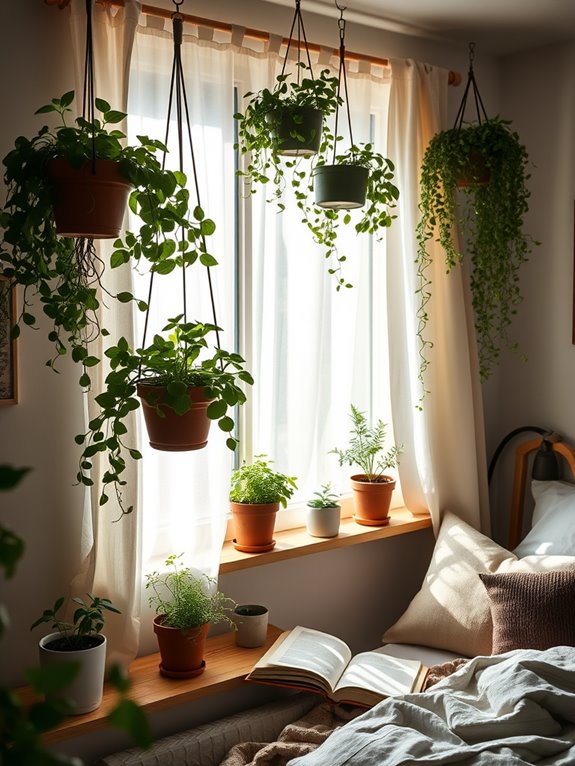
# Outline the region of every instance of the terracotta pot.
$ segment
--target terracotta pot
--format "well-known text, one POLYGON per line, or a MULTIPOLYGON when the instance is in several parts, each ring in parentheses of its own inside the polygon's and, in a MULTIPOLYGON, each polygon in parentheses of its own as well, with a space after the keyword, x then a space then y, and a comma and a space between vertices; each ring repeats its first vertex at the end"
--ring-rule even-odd
POLYGON ((77 674, 70 684, 60 692, 50 695, 52 699, 57 698, 65 699, 70 705, 72 714, 77 715, 87 713, 98 708, 102 702, 106 654, 106 638, 100 634, 94 636, 90 647, 76 650, 68 650, 54 647, 63 646, 60 633, 52 633, 39 640, 39 653, 40 665, 76 663, 79 668, 77 674))
POLYGON ((233 542, 235 549, 250 553, 257 553, 271 550, 276 545, 273 537, 276 515, 280 507, 280 503, 258 504, 253 504, 230 502, 234 527, 235 536, 233 542))
POLYGON ((278 155, 286 156, 311 156, 318 153, 321 143, 323 120, 323 113, 319 110, 312 107, 287 108, 267 116, 268 121, 274 124, 273 133, 276 139, 278 155))
POLYGON ((206 638, 210 627, 209 623, 199 626, 186 629, 174 628, 162 625, 166 615, 159 615, 154 618, 153 628, 157 638, 161 658, 160 673, 165 676, 179 678, 189 678, 201 674, 205 668, 205 662, 204 658, 206 638))
POLYGON ((396 482, 390 476, 384 476, 382 481, 368 481, 366 475, 355 475, 350 478, 354 496, 355 514, 354 519, 358 524, 370 526, 383 526, 389 523, 389 511, 392 495, 396 482))
POLYGON ((74 168, 63 157, 48 161, 46 168, 48 177, 54 186, 53 208, 57 234, 65 237, 114 238, 119 236, 132 186, 119 172, 119 163, 112 160, 96 160, 95 165, 89 160, 79 168, 74 168))
POLYGON ((464 170, 461 176, 457 180, 457 187, 464 188, 471 186, 484 186, 488 184, 490 180, 490 171, 482 154, 478 151, 471 151, 464 170))
POLYGON ((365 204, 369 172, 366 167, 350 164, 342 164, 338 165, 322 165, 313 169, 315 200, 318 206, 329 209, 352 209, 361 207, 365 204))
POLYGON ((212 399, 206 397, 203 387, 188 387, 188 394, 192 402, 191 408, 184 415, 179 415, 172 409, 162 404, 164 392, 163 387, 139 383, 137 387, 137 392, 142 402, 143 411, 150 444, 153 448, 163 451, 189 451, 203 448, 207 443, 211 420, 207 417, 207 408, 212 399), (158 406, 164 417, 157 413, 158 406))

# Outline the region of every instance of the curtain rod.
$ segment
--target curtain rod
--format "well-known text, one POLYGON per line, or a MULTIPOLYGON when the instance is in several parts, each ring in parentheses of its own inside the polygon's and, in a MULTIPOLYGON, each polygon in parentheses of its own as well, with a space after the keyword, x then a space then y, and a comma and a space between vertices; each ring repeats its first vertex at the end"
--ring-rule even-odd
MULTIPOLYGON (((200 17, 188 14, 180 13, 184 21, 196 25, 207 27, 216 31, 233 32, 233 25, 228 23, 200 17)), ((389 67, 389 59, 372 56, 349 51, 346 51, 346 58, 355 61, 363 61, 384 67, 389 67)), ((173 11, 142 3, 142 12, 147 15, 168 19, 172 18, 173 11)), ((266 31, 250 28, 245 28, 244 33, 246 37, 267 42, 270 36, 266 31)), ((449 85, 458 86, 462 80, 461 73, 454 71, 449 71, 448 80, 449 85)), ((124 7, 124 0, 108 0, 112 6, 124 7)), ((321 46, 314 43, 308 43, 308 48, 315 52, 320 52, 321 46)), ((333 48, 332 52, 334 56, 340 55, 338 49, 333 48)), ((50 3, 55 3, 59 0, 44 0, 50 3)), ((284 46, 289 42, 287 38, 283 38, 284 46)))

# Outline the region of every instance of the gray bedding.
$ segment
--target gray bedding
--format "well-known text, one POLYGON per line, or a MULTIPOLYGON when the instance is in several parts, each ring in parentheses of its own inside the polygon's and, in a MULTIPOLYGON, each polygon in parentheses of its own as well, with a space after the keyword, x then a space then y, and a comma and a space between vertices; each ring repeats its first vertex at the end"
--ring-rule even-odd
POLYGON ((427 692, 384 701, 331 734, 323 744, 308 755, 290 760, 289 766, 406 766, 414 764, 485 766, 530 764, 568 766, 575 764, 575 647, 556 647, 545 651, 517 650, 500 656, 475 658, 427 692))

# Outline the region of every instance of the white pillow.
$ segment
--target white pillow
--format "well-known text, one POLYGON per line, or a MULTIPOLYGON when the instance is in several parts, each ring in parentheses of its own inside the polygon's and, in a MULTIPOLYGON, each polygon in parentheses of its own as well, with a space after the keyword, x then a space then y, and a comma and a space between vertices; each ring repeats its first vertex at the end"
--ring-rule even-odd
POLYGON ((415 644, 446 650, 463 657, 492 654, 492 622, 489 596, 478 575, 483 572, 495 573, 510 572, 537 572, 575 568, 575 557, 561 556, 530 556, 520 560, 516 556, 470 526, 448 511, 443 518, 431 561, 422 586, 398 621, 386 631, 383 637, 383 642, 415 644))
POLYGON ((513 552, 520 558, 531 555, 568 555, 575 556, 575 485, 559 481, 541 481, 533 480, 531 485, 535 504, 531 530, 513 552))

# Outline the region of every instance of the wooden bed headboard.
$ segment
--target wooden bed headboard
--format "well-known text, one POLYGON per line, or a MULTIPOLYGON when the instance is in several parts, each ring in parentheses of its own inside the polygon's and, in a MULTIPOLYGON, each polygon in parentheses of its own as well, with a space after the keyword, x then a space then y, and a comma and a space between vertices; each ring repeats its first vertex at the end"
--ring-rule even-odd
MULTIPOLYGON (((537 451, 543 442, 543 438, 539 437, 525 442, 519 445, 516 450, 515 467, 509 531, 509 546, 510 550, 516 547, 522 539, 525 496, 528 474, 529 457, 533 452, 537 451)), ((575 477, 575 448, 561 440, 560 436, 554 434, 546 438, 552 450, 565 459, 570 469, 572 476, 575 477)))

